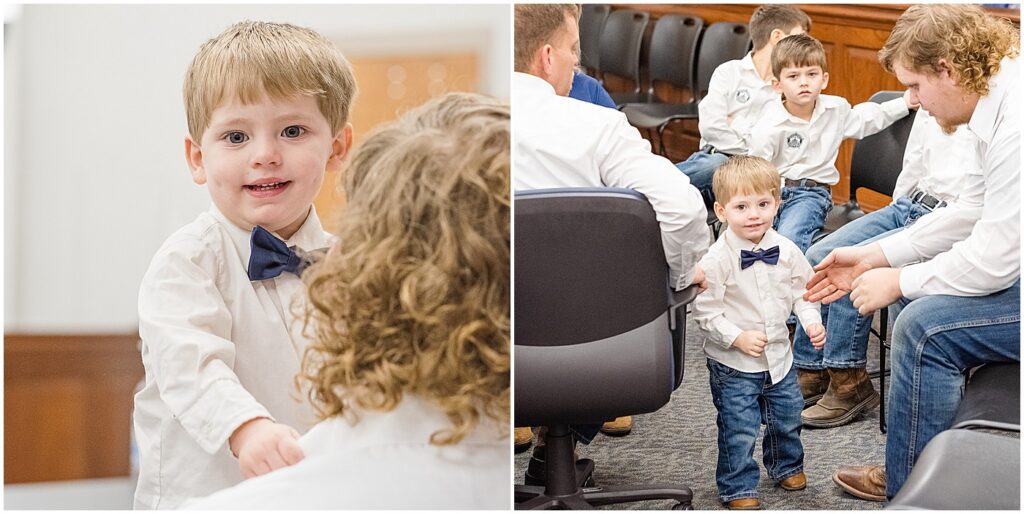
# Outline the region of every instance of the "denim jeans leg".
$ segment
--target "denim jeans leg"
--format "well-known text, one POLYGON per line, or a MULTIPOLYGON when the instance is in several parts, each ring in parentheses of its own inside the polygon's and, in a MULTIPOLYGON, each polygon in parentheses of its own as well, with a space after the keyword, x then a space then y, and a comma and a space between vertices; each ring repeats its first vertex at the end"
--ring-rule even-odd
POLYGON ((691 185, 698 189, 705 200, 706 206, 709 210, 714 202, 714 195, 712 189, 712 182, 715 171, 728 160, 728 156, 720 153, 710 154, 703 151, 694 152, 687 160, 674 164, 678 169, 689 177, 691 185))
POLYGON ((824 225, 825 218, 832 207, 832 200, 831 193, 822 187, 784 187, 781 194, 782 204, 774 223, 774 227, 776 231, 796 244, 802 252, 806 253, 814 236, 824 225))
POLYGON ((804 453, 800 437, 802 426, 800 414, 804 407, 804 403, 796 377, 796 368, 792 367, 785 377, 776 384, 765 384, 760 404, 762 417, 765 421, 765 431, 762 443, 764 465, 770 478, 776 482, 786 479, 803 471, 804 453))
MULTIPOLYGON (((859 315, 848 296, 830 304, 821 306, 822 322, 826 328, 827 342, 822 351, 815 350, 802 327, 798 327, 794 339, 794 364, 801 369, 849 368, 862 367, 866 361, 869 332, 872 318, 859 315)), ((818 265, 833 250, 840 247, 865 245, 892 234, 902 229, 911 215, 920 215, 913 204, 905 198, 900 198, 897 202, 852 221, 810 247, 806 255, 812 266, 818 265)))
POLYGON ((720 500, 723 504, 736 499, 757 497, 756 489, 760 476, 760 469, 753 456, 757 436, 760 430, 761 420, 759 397, 768 373, 743 373, 708 358, 707 362, 713 402, 717 410, 718 452, 716 480, 720 500))
POLYGON ((887 410, 886 474, 887 478, 886 496, 893 497, 904 484, 917 458, 927 443, 936 435, 951 425, 963 393, 964 374, 968 369, 987 362, 1020 362, 1020 298, 1019 282, 1000 292, 981 297, 961 297, 945 295, 928 296, 912 301, 901 299, 893 330, 892 376, 889 404, 902 406, 887 410))

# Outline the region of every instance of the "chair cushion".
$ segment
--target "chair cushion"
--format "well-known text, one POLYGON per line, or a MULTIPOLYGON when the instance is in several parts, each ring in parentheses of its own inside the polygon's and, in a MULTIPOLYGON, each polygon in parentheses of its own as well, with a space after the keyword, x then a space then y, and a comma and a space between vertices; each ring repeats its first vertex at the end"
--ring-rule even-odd
POLYGON ((641 128, 651 128, 656 127, 672 119, 696 119, 698 115, 697 104, 693 103, 678 104, 650 103, 648 104, 628 104, 621 108, 631 125, 641 128))

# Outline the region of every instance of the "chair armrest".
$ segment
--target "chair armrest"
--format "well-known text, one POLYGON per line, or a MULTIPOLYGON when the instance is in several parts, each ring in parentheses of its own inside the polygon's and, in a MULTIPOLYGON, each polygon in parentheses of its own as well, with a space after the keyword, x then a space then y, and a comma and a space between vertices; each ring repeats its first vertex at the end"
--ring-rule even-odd
POLYGON ((696 285, 691 285, 681 290, 672 292, 672 303, 669 308, 670 330, 676 330, 676 311, 693 302, 699 292, 699 287, 696 285))

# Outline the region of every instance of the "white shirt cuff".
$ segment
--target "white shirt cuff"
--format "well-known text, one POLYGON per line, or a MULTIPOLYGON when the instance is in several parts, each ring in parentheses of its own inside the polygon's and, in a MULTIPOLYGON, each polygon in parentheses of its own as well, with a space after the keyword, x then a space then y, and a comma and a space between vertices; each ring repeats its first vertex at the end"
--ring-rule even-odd
POLYGON ((892 236, 881 239, 878 243, 890 267, 900 267, 912 262, 916 262, 920 260, 909 241, 906 237, 905 233, 899 233, 892 236))
POLYGON ((909 299, 917 299, 926 295, 923 289, 926 279, 927 267, 922 264, 906 266, 900 269, 900 276, 899 283, 902 295, 909 299))

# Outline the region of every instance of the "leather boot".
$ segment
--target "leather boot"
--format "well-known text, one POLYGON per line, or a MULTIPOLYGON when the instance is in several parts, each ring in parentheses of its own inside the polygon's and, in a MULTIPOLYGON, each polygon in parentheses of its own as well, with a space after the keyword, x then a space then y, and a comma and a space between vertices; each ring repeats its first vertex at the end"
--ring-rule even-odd
POLYGON ((830 377, 827 369, 816 370, 812 369, 797 369, 797 379, 804 401, 805 408, 815 404, 820 400, 828 388, 830 381, 830 377))
POLYGON ((533 433, 531 427, 515 427, 514 432, 514 453, 520 453, 528 449, 532 443, 533 439, 533 433))
POLYGON ((865 410, 877 406, 880 400, 878 393, 874 390, 865 368, 829 368, 830 383, 823 397, 814 405, 804 410, 801 415, 802 422, 805 426, 815 428, 829 428, 841 426, 849 423, 865 410))

